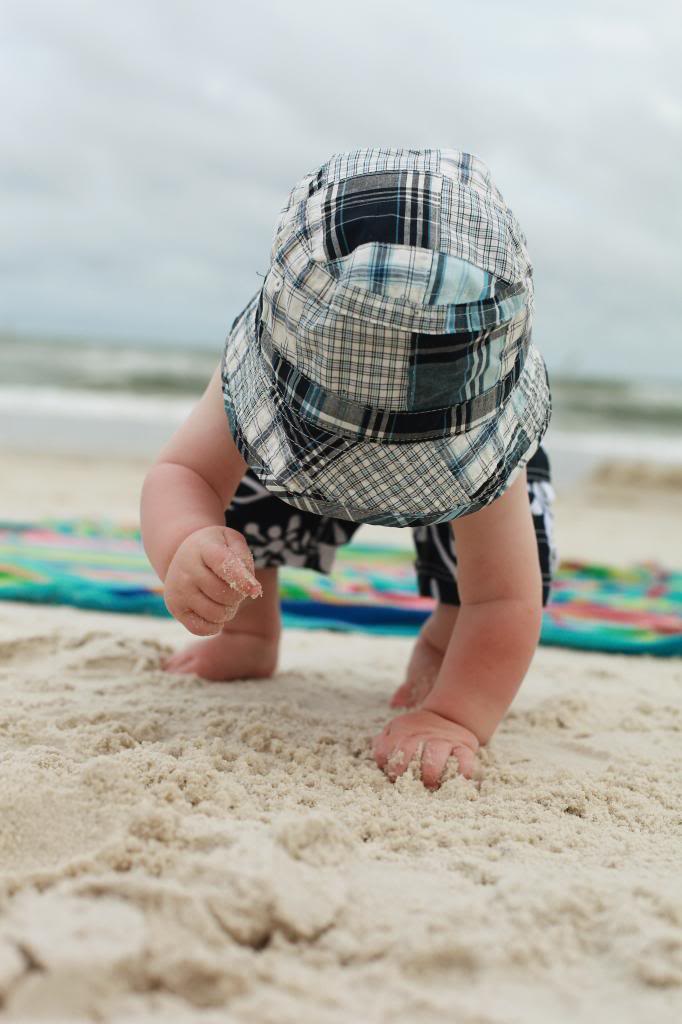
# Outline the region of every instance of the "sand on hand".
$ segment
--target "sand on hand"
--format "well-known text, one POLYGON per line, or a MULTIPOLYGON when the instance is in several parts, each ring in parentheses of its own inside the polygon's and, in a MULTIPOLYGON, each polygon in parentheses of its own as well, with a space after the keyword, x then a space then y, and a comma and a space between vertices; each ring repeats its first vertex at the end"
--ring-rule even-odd
MULTIPOLYGON (((225 546, 225 557, 220 570, 220 575, 230 588, 240 594, 242 598, 248 597, 255 600, 262 595, 262 586, 253 574, 253 558, 249 567, 246 563, 231 547, 225 546)), ((226 610, 225 620, 227 621, 235 617, 242 602, 226 610)))

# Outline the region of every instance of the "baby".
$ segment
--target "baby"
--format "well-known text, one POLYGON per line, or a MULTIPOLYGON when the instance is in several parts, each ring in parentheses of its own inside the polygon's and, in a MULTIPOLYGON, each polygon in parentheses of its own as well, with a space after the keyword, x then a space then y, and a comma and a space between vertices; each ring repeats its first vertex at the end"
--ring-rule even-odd
POLYGON ((222 360, 197 406, 160 454, 144 481, 141 506, 143 540, 150 560, 164 583, 166 607, 192 634, 207 638, 167 660, 166 669, 216 680, 267 677, 276 669, 280 631, 277 567, 286 563, 330 572, 335 551, 362 522, 413 528, 420 594, 436 598, 436 607, 419 634, 403 683, 390 702, 403 710, 373 740, 373 758, 392 780, 417 756, 424 786, 437 788, 449 757, 455 757, 462 775, 471 778, 477 750, 491 738, 524 678, 536 648, 557 558, 552 536, 552 490, 548 459, 540 444, 550 420, 551 401, 547 368, 531 339, 533 284, 525 237, 481 159, 452 149, 372 148, 337 154, 294 186, 276 224, 268 272, 260 289, 232 324, 222 360))

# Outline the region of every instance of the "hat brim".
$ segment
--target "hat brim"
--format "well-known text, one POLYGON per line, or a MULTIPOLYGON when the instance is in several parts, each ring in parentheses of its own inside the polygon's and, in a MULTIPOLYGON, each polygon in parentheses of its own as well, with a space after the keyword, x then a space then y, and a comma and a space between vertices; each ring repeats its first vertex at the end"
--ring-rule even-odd
POLYGON ((324 429, 291 412, 276 389, 261 355, 256 326, 258 292, 235 320, 225 345, 222 366, 222 388, 226 412, 237 449, 261 482, 272 493, 294 507, 325 516, 386 526, 416 526, 449 521, 472 513, 492 503, 505 492, 536 451, 548 427, 551 415, 551 396, 546 366, 538 349, 530 343, 521 374, 498 415, 477 426, 444 438, 395 444, 345 438, 324 429))

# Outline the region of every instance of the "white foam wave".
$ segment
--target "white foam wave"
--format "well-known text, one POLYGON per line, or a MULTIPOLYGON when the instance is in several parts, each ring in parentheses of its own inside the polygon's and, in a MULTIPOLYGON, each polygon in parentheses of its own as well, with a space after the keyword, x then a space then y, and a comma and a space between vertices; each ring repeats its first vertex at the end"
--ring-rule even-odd
POLYGON ((25 415, 31 414, 72 419, 76 418, 91 419, 122 419, 151 422, 181 422, 189 413, 196 403, 196 399, 166 398, 137 395, 126 392, 103 392, 84 390, 17 386, 9 388, 0 388, 0 413, 25 415))

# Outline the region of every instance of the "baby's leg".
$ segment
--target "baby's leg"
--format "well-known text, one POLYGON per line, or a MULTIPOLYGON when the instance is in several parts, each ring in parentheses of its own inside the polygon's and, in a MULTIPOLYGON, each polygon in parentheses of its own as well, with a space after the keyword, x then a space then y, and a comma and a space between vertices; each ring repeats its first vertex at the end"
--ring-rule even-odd
MULTIPOLYGON (((416 566, 420 595, 435 597, 438 603, 420 631, 407 668, 405 680, 393 696, 390 703, 395 707, 412 707, 420 705, 429 693, 439 672, 443 656, 456 623, 459 601, 456 579, 456 557, 451 523, 414 528, 413 537, 417 553, 416 566)), ((545 606, 549 599, 552 580, 558 564, 558 554, 553 535, 553 508, 554 492, 551 483, 549 458, 541 446, 527 464, 527 489, 536 537, 543 587, 542 602, 545 606)))
POLYGON ((394 694, 390 702, 391 707, 416 707, 422 703, 434 685, 437 676, 457 618, 458 607, 451 604, 444 604, 439 601, 434 610, 421 628, 413 649, 407 668, 405 680, 394 694))

